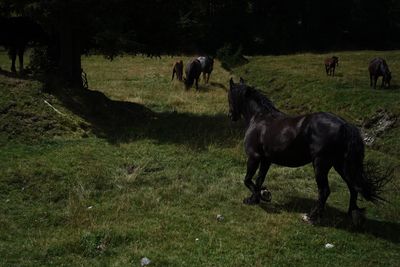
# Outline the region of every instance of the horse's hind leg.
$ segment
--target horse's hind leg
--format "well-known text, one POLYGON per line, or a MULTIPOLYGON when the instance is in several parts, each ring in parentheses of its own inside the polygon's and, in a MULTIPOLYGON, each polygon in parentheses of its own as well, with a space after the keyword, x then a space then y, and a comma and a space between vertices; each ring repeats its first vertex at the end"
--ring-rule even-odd
POLYGON ((350 177, 346 177, 345 175, 343 163, 338 163, 334 165, 335 170, 336 170, 346 183, 350 192, 350 198, 349 202, 348 215, 352 218, 354 225, 358 226, 362 224, 365 219, 365 217, 364 213, 365 209, 360 209, 357 204, 358 193, 353 186, 350 181, 350 177))
MULTIPOLYGON (((244 199, 243 203, 250 205, 258 204, 260 201, 260 193, 256 194, 258 193, 256 192, 261 190, 256 188, 258 187, 253 183, 252 179, 258 168, 260 164, 260 158, 258 157, 252 157, 250 156, 247 161, 247 170, 246 175, 244 179, 244 183, 248 189, 252 192, 251 196, 244 199)), ((260 180, 259 183, 261 182, 260 180)))
POLYGON ((358 193, 350 182, 350 177, 346 177, 345 175, 344 168, 344 164, 342 163, 337 163, 333 166, 336 171, 342 178, 346 183, 350 192, 350 199, 349 203, 348 214, 351 216, 353 210, 355 210, 359 209, 357 205, 357 201, 358 193))
POLYGON ((24 51, 25 49, 23 47, 19 47, 21 48, 18 48, 18 53, 19 63, 19 67, 20 73, 22 73, 24 69, 24 59, 23 61, 24 51))
POLYGON ((330 194, 330 190, 328 180, 328 173, 332 165, 328 160, 321 158, 317 158, 313 160, 314 173, 315 171, 316 180, 318 187, 318 199, 317 204, 308 215, 308 218, 313 222, 317 221, 318 219, 322 217, 323 209, 324 211, 326 201, 330 194))
POLYGON ((15 63, 16 59, 17 51, 15 47, 11 47, 9 53, 9 54, 11 58, 12 63, 11 66, 11 72, 15 72, 14 73, 16 72, 15 63))
POLYGON ((264 194, 261 194, 261 190, 266 189, 265 187, 263 188, 262 186, 265 180, 266 176, 267 173, 271 164, 271 163, 264 158, 262 158, 260 162, 260 166, 258 176, 257 176, 255 185, 256 187, 256 197, 258 197, 258 198, 268 202, 271 200, 271 195, 269 191, 267 189, 266 191, 266 193, 269 195, 265 196, 264 194))

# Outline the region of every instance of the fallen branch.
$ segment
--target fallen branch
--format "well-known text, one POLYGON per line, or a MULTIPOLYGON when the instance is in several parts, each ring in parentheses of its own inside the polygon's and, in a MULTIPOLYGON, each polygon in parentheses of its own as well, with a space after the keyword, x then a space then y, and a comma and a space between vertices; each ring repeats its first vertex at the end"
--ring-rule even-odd
POLYGON ((46 100, 44 100, 44 103, 51 107, 54 111, 63 116, 65 116, 65 114, 61 112, 53 106, 46 100))

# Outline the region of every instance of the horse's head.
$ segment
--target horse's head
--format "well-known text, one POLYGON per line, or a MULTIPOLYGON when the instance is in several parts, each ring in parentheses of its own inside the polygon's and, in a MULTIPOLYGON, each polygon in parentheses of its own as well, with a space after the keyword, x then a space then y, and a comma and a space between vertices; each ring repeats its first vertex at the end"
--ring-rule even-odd
POLYGON ((384 78, 384 85, 387 89, 388 88, 390 87, 390 83, 392 76, 390 71, 388 69, 384 75, 383 80, 384 78))
POLYGON ((190 88, 193 84, 193 80, 191 80, 186 77, 184 77, 183 80, 185 87, 186 90, 190 89, 190 88))
POLYGON ((335 65, 338 66, 339 66, 339 58, 337 56, 333 56, 332 58, 334 62, 335 65))
POLYGON ((232 77, 230 80, 230 88, 228 93, 229 111, 229 117, 230 117, 232 121, 236 121, 240 119, 242 111, 242 109, 243 95, 246 90, 246 87, 242 78, 240 78, 240 83, 234 83, 232 77))

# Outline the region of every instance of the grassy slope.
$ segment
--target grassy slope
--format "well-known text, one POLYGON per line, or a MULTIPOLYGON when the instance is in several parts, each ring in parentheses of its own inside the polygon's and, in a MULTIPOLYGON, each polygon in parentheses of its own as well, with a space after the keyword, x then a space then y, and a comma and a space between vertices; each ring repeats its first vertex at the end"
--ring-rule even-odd
MULTIPOLYGON (((15 103, 5 114, 0 114, 0 127, 7 123, 11 130, 1 131, 0 170, 0 264, 10 266, 55 265, 87 265, 138 266, 141 257, 148 256, 154 266, 223 266, 314 265, 395 266, 399 264, 400 251, 399 173, 393 183, 396 187, 385 194, 393 203, 381 206, 362 203, 368 210, 368 221, 364 232, 353 232, 344 219, 348 198, 347 190, 334 171, 330 176, 332 194, 328 201, 327 215, 322 227, 312 227, 301 222, 298 215, 310 209, 317 192, 311 166, 293 169, 274 166, 268 174, 268 185, 273 193, 272 203, 254 207, 245 206, 240 202, 248 193, 242 183, 245 161, 242 146, 243 131, 240 123, 235 125, 227 120, 226 86, 231 75, 217 66, 211 78, 212 85, 202 87, 202 92, 185 92, 178 82, 170 82, 170 70, 175 58, 154 59, 125 57, 109 62, 98 56, 84 58, 84 67, 88 74, 90 88, 101 91, 113 100, 139 103, 155 111, 151 116, 128 125, 101 124, 101 131, 86 131, 82 125, 91 124, 65 108, 62 100, 41 92, 39 83, 0 76, 1 96, 1 109, 11 101, 15 103), (39 124, 28 114, 29 123, 16 124, 20 110, 37 114, 56 125, 51 130, 39 124), (65 115, 61 116, 41 102, 44 97, 65 115), (335 249, 326 250, 323 246, 328 242, 335 244, 335 249), (224 214, 224 222, 217 222, 216 214, 224 214)), ((332 111, 356 123, 373 114, 381 107, 399 115, 399 91, 373 91, 368 88, 364 65, 376 52, 340 53, 340 67, 336 78, 325 77, 320 63, 325 55, 305 55, 252 58, 248 64, 233 71, 261 88, 284 110, 291 113, 325 110, 332 111)), ((368 156, 399 165, 398 127, 378 139, 380 150, 368 150, 368 156)), ((383 56, 387 58, 396 81, 396 64, 400 64, 400 52, 385 52, 383 56)), ((0 58, 0 66, 7 70, 8 60, 3 54, 0 58)))

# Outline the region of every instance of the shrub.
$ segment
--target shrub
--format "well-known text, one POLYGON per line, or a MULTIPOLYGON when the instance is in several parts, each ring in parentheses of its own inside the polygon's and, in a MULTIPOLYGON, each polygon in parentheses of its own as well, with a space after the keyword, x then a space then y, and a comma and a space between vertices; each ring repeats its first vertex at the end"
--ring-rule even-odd
POLYGON ((242 51, 243 50, 241 45, 235 50, 231 44, 227 42, 224 46, 217 50, 217 57, 221 62, 222 67, 228 70, 234 67, 245 64, 249 61, 243 56, 242 51))

